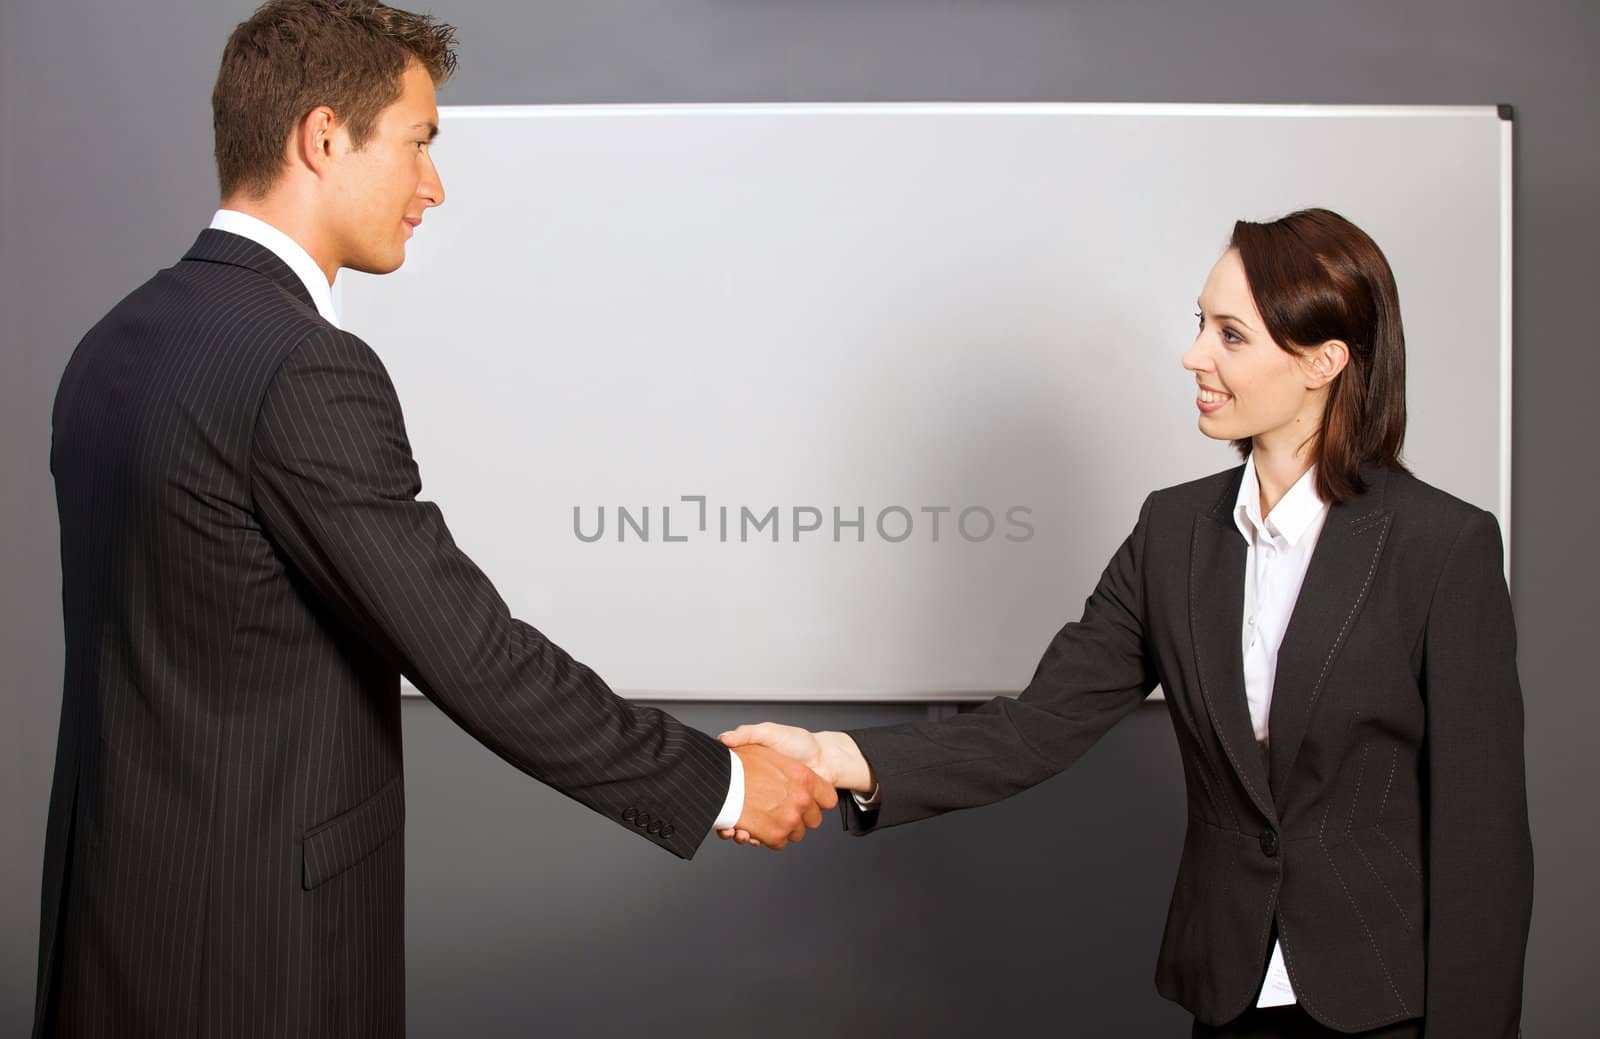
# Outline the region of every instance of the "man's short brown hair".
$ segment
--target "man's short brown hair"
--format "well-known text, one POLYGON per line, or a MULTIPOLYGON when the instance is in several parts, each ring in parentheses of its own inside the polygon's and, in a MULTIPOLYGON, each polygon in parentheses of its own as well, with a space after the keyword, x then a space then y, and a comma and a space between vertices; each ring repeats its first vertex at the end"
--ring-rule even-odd
POLYGON ((413 61, 419 63, 439 86, 455 71, 454 28, 428 16, 398 10, 372 0, 268 0, 233 31, 225 48, 212 97, 216 160, 222 197, 243 191, 258 199, 269 190, 283 168, 285 147, 291 133, 314 107, 328 105, 347 128, 353 147, 361 148, 371 136, 378 114, 400 97, 402 76, 413 61))

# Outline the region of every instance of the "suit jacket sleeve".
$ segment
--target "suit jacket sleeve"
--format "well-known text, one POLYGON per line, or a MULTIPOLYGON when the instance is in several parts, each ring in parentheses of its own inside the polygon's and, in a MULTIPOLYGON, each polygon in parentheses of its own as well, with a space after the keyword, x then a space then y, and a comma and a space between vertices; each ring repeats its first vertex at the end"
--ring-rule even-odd
POLYGON ((628 827, 682 857, 691 857, 727 796, 731 766, 728 751, 713 739, 654 709, 637 706, 615 695, 600 678, 528 625, 513 618, 491 582, 455 544, 437 506, 417 499, 421 486, 392 382, 377 355, 353 336, 328 327, 314 332, 286 358, 262 401, 251 467, 257 515, 294 574, 349 631, 383 655, 451 718, 510 764, 622 824, 624 810, 648 811, 659 833, 628 827))
POLYGON ((1515 659, 1515 629, 1503 567, 1501 538, 1493 516, 1480 510, 1464 524, 1446 561, 1429 610, 1423 647, 1423 676, 1427 716, 1427 928, 1426 1029, 1428 1035, 1516 1037, 1520 1011, 1523 964, 1531 910, 1533 871, 1525 786, 1522 701, 1515 659))
POLYGON ((1151 692, 1157 681, 1145 645, 1144 547, 1153 499, 1146 500, 1135 528, 1115 554, 1086 603, 1082 618, 1063 627, 1049 644, 1030 683, 1017 698, 997 697, 974 711, 944 721, 850 732, 871 767, 882 793, 878 809, 863 812, 851 797, 840 798, 846 827, 857 832, 914 821, 947 811, 993 803, 1038 783, 1067 768, 1151 692))

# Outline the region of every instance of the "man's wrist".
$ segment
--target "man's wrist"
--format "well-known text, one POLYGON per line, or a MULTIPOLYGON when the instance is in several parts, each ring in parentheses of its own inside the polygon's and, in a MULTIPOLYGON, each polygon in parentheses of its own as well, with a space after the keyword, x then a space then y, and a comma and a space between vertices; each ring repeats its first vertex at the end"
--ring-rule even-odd
POLYGON ((737 754, 730 750, 730 782, 724 805, 713 823, 713 830, 728 829, 735 826, 742 813, 745 787, 743 763, 737 754))

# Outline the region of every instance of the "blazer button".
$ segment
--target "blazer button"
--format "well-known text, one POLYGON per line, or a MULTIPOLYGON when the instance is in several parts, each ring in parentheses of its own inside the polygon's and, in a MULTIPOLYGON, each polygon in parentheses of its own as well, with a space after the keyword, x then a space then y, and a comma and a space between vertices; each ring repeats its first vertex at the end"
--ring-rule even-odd
POLYGON ((630 807, 623 810, 622 817, 624 821, 633 822, 637 817, 638 813, 637 809, 633 807, 630 807))
POLYGON ((675 835, 675 827, 669 823, 662 830, 660 836, 665 839, 669 839, 675 835))
POLYGON ((1278 835, 1270 829, 1263 832, 1260 836, 1260 845, 1263 852, 1267 857, 1272 858, 1277 856, 1279 848, 1278 835))
POLYGON ((662 825, 659 819, 652 819, 647 828, 647 832, 652 835, 660 835, 662 830, 662 825))
POLYGON ((650 816, 648 812, 644 811, 640 811, 634 821, 636 826, 645 827, 650 823, 650 816))

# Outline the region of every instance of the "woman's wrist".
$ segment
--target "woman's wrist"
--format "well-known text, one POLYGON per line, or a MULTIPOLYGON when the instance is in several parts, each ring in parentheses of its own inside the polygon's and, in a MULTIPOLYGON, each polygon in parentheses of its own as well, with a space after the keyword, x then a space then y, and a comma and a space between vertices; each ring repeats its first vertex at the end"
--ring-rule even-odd
POLYGON ((822 748, 822 756, 825 768, 832 776, 836 787, 870 795, 877 787, 870 766, 852 738, 846 732, 816 732, 815 737, 822 748))

